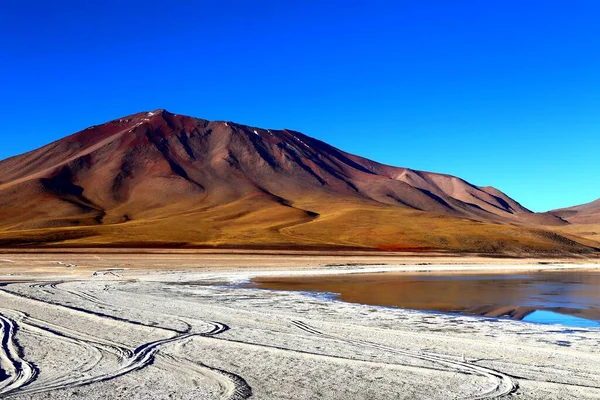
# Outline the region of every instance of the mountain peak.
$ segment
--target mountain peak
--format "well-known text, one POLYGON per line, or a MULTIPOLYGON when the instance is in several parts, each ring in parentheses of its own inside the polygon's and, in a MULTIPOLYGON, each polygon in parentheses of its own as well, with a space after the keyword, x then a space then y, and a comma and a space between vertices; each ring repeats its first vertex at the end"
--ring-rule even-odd
POLYGON ((134 114, 134 116, 139 116, 138 119, 142 121, 153 119, 161 119, 170 118, 175 116, 175 114, 173 114, 164 109, 157 109, 152 111, 140 113, 138 114, 134 114))
POLYGON ((148 117, 159 116, 163 116, 167 114, 168 112, 164 109, 157 109, 146 113, 147 118, 148 117))

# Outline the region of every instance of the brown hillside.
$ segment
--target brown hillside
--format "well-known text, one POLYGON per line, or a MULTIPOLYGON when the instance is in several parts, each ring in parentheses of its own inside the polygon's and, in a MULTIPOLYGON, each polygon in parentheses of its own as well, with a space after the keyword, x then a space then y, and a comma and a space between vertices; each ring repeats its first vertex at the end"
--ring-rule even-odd
POLYGON ((557 231, 565 234, 576 235, 574 236, 585 238, 594 242, 600 247, 600 199, 590 203, 568 208, 551 211, 550 213, 560 218, 568 221, 569 225, 560 227, 557 231))
POLYGON ((600 199, 586 204, 552 211, 549 212, 574 224, 600 224, 600 199))
POLYGON ((343 246, 386 249, 445 249, 455 251, 552 251, 588 252, 590 247, 530 225, 563 225, 567 222, 553 214, 535 215, 497 189, 472 185, 457 177, 383 165, 345 152, 296 131, 260 129, 228 122, 209 121, 158 111, 133 115, 90 128, 28 153, 0 162, 0 245, 60 243, 64 245, 176 245, 343 246))

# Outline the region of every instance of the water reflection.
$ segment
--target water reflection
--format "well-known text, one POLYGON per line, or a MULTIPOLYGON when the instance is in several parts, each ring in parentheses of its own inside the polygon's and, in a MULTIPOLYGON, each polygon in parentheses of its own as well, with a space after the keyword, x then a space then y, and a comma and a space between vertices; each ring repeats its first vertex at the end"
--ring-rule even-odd
POLYGON ((510 275, 504 274, 458 275, 411 275, 396 273, 358 274, 348 275, 276 278, 272 277, 257 278, 253 281, 258 287, 272 289, 326 292, 337 293, 340 300, 351 302, 425 310, 433 310, 447 312, 457 312, 495 317, 502 316, 542 323, 558 323, 581 326, 594 326, 600 319, 600 271, 557 271, 510 275), (565 315, 573 318, 564 318, 565 315))
POLYGON ((536 310, 526 316, 521 320, 529 322, 549 324, 558 324, 582 327, 600 327, 600 323, 596 321, 564 314, 543 310, 536 310))

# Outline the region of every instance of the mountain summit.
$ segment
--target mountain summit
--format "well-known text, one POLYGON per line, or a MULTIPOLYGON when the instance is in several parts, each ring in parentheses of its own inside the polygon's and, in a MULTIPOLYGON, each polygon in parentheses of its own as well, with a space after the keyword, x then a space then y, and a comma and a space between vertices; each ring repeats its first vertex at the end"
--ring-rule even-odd
POLYGON ((384 165, 343 151, 296 131, 257 128, 224 121, 210 121, 157 110, 135 114, 86 129, 36 150, 0 162, 0 244, 123 245, 341 247, 390 249, 437 249, 483 251, 588 251, 589 247, 529 224, 559 225, 566 224, 559 216, 533 213, 497 189, 473 185, 457 177, 384 165))

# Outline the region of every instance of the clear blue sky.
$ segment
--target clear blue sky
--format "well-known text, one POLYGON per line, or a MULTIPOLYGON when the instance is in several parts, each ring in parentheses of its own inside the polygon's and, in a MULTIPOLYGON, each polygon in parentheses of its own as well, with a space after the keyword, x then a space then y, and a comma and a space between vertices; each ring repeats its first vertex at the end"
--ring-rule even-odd
POLYGON ((131 113, 159 108, 203 118, 229 120, 262 127, 295 129, 354 153, 389 164, 458 175, 477 185, 494 185, 536 212, 586 202, 600 198, 600 1, 479 1, 416 0, 408 1, 241 0, 237 1, 65 1, 0 0, 0 107, 2 111, 0 159, 33 149, 86 127, 131 113))

